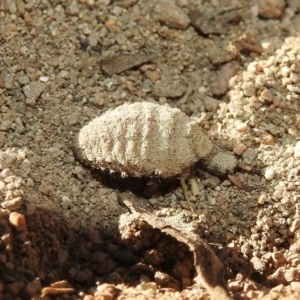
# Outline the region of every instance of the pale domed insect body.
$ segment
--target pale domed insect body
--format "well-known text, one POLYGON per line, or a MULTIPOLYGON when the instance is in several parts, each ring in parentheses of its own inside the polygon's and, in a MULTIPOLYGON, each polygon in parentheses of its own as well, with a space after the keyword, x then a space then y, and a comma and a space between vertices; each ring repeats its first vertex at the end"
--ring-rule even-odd
POLYGON ((156 104, 148 102, 138 102, 134 103, 126 103, 101 115, 90 122, 81 129, 75 143, 74 149, 78 157, 85 163, 93 167, 112 172, 119 172, 123 176, 146 177, 159 177, 164 178, 181 177, 185 170, 194 165, 197 161, 201 160, 208 170, 221 174, 231 173, 237 164, 236 160, 230 152, 213 145, 206 132, 200 128, 198 119, 189 117, 178 109, 165 105, 156 104))

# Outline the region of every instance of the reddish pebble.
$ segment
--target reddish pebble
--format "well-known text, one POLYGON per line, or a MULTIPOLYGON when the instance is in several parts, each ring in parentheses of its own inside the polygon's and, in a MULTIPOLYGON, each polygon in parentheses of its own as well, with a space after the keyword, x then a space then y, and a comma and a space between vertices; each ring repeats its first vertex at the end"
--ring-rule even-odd
POLYGON ((240 156, 247 150, 247 146, 243 144, 238 144, 236 145, 235 145, 233 150, 235 154, 239 155, 240 156))
POLYGON ((284 0, 259 0, 258 3, 259 15, 264 18, 269 19, 277 19, 281 18, 284 13, 286 4, 284 0))
POLYGON ((267 102, 270 103, 272 102, 274 97, 270 90, 266 89, 264 89, 261 94, 261 98, 267 102))
POLYGON ((108 22, 107 20, 105 24, 106 26, 107 27, 112 27, 116 25, 116 21, 114 20, 108 20, 108 22))
POLYGON ((236 125, 237 130, 240 132, 246 132, 248 129, 248 127, 246 123, 240 123, 236 125))
POLYGON ((27 226, 25 216, 21 214, 16 212, 11 212, 9 216, 9 222, 12 227, 18 231, 20 231, 27 230, 27 226))

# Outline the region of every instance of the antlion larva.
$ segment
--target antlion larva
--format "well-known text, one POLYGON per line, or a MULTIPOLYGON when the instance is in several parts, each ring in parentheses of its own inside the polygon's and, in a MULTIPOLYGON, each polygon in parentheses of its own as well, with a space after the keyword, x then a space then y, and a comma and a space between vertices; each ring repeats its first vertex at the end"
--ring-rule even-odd
POLYGON ((170 178, 182 175, 185 170, 201 160, 207 168, 217 173, 224 174, 232 172, 238 162, 231 153, 220 148, 212 143, 207 134, 199 125, 199 120, 188 116, 178 109, 165 105, 156 104, 148 102, 138 102, 136 103, 126 103, 101 115, 90 122, 81 129, 75 143, 75 151, 77 155, 84 163, 103 170, 107 169, 111 172, 119 172, 124 176, 170 178))

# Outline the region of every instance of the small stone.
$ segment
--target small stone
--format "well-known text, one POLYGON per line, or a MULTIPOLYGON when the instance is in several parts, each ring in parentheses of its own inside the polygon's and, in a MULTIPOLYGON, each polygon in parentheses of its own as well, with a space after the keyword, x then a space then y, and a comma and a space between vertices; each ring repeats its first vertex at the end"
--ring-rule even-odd
POLYGON ((265 89, 264 89, 261 94, 262 95, 260 95, 263 100, 269 103, 271 103, 272 102, 274 97, 273 94, 269 91, 271 90, 265 89))
POLYGON ((284 252, 283 251, 279 251, 271 254, 273 255, 271 256, 273 261, 273 265, 277 268, 284 264, 285 262, 286 264, 286 260, 284 254, 284 252))
POLYGON ((5 133, 0 132, 0 148, 1 148, 5 145, 6 141, 6 137, 5 133))
POLYGON ((262 205, 265 204, 266 200, 267 200, 267 196, 264 194, 262 194, 258 197, 257 202, 257 203, 262 205))
POLYGON ((43 195, 47 195, 46 196, 51 194, 53 190, 51 186, 49 186, 47 182, 43 181, 42 180, 40 187, 39 186, 39 190, 43 195))
POLYGON ((170 28, 178 29, 182 29, 183 30, 187 28, 190 23, 190 19, 189 18, 180 7, 177 6, 174 0, 159 0, 154 9, 154 13, 156 14, 156 20, 164 24, 170 28))
POLYGON ((266 269, 266 263, 256 256, 255 256, 249 261, 252 263, 254 270, 261 272, 265 271, 266 269))
POLYGON ((154 282, 142 282, 140 285, 141 289, 144 291, 150 290, 155 291, 157 290, 157 284, 154 282))
POLYGON ((233 282, 229 282, 228 285, 228 290, 231 292, 235 293, 241 291, 243 287, 243 283, 240 281, 231 281, 233 282))
POLYGON ((292 267, 287 270, 286 271, 284 275, 285 280, 288 282, 297 281, 298 276, 299 272, 300 271, 296 268, 292 267))
POLYGON ((33 281, 28 283, 25 288, 26 293, 31 297, 37 294, 42 288, 42 286, 39 278, 37 278, 33 281))
POLYGON ((154 84, 153 89, 154 94, 159 97, 174 98, 182 97, 186 90, 186 86, 183 84, 172 84, 168 82, 160 81, 158 81, 154 84))
POLYGON ((271 167, 270 167, 266 169, 264 175, 264 176, 267 180, 271 180, 274 179, 275 175, 275 172, 273 168, 271 167))
POLYGON ((290 285, 292 289, 292 290, 297 291, 299 291, 300 289, 300 282, 298 281, 294 282, 291 282, 290 285))
POLYGON ((2 208, 11 210, 12 211, 20 209, 22 204, 22 198, 20 197, 16 197, 10 200, 5 201, 1 203, 2 208))
POLYGON ((69 14, 72 15, 78 15, 80 11, 78 6, 76 2, 74 0, 69 6, 69 14))
POLYGON ((291 92, 300 94, 300 87, 296 85, 290 85, 292 84, 288 85, 287 84, 287 89, 291 92))
POLYGON ((222 95, 226 93, 228 89, 230 79, 237 73, 238 67, 238 63, 235 61, 231 61, 229 62, 224 64, 219 71, 216 72, 216 78, 213 83, 212 86, 212 91, 214 95, 222 95))
POLYGON ((253 82, 245 82, 242 84, 242 88, 245 96, 250 97, 255 95, 256 91, 256 90, 255 86, 253 82))
POLYGON ((275 141, 274 137, 270 134, 266 134, 266 135, 262 137, 262 143, 269 145, 275 145, 275 141))
POLYGON ((5 88, 7 89, 11 89, 13 88, 14 80, 14 74, 6 74, 4 77, 5 84, 5 88))
POLYGON ((0 124, 0 131, 8 131, 10 129, 12 122, 9 120, 2 120, 0 124))
POLYGON ((294 233, 296 229, 297 230, 299 227, 300 229, 300 219, 295 219, 290 226, 289 229, 291 233, 294 233))
POLYGON ((237 122, 236 127, 239 132, 246 132, 248 129, 248 125, 245 123, 238 123, 237 122))
POLYGON ((27 229, 27 225, 25 217, 21 214, 16 212, 12 212, 9 216, 9 221, 10 225, 18 231, 28 230, 27 229))
POLYGON ((295 146, 294 151, 294 157, 296 158, 300 158, 300 141, 298 141, 295 146))
POLYGON ((281 18, 284 12, 285 6, 285 1, 283 0, 259 0, 258 3, 259 15, 264 18, 269 19, 277 19, 281 18))
POLYGON ((26 215, 29 216, 34 215, 36 211, 36 205, 31 203, 27 203, 26 206, 26 215))
POLYGON ((27 104, 34 107, 36 104, 37 100, 43 91, 44 90, 44 86, 41 82, 37 81, 34 81, 29 84, 23 87, 23 91, 26 97, 26 104, 27 104))
POLYGON ((215 111, 216 109, 219 105, 220 101, 214 98, 208 96, 203 99, 203 101, 204 105, 207 111, 215 111))
POLYGON ((155 71, 151 72, 151 73, 149 78, 153 84, 159 80, 160 78, 160 73, 156 71, 155 71))
POLYGON ((189 277, 190 275, 190 270, 186 265, 179 261, 177 261, 173 267, 172 269, 172 273, 176 278, 189 277))
POLYGON ((13 164, 16 159, 16 157, 15 155, 4 152, 0 152, 0 169, 3 169, 1 170, 8 168, 13 164))
MULTIPOLYGON (((291 157, 294 153, 294 147, 288 147, 282 155, 282 157, 287 158, 291 157)), ((300 155, 300 150, 299 153, 300 155)))
POLYGON ((155 283, 158 285, 163 286, 169 282, 171 278, 170 277, 168 274, 160 272, 161 271, 157 271, 154 276, 155 283))
POLYGON ((6 183, 2 181, 0 181, 0 192, 4 192, 6 188, 6 183))
POLYGON ((238 144, 234 146, 233 152, 238 155, 240 156, 247 150, 247 146, 243 144, 238 144))
POLYGON ((20 76, 19 76, 18 80, 22 85, 27 84, 31 83, 30 82, 30 80, 28 76, 24 74, 20 76))
POLYGON ((41 82, 47 82, 49 79, 49 77, 47 76, 40 76, 39 79, 41 82))

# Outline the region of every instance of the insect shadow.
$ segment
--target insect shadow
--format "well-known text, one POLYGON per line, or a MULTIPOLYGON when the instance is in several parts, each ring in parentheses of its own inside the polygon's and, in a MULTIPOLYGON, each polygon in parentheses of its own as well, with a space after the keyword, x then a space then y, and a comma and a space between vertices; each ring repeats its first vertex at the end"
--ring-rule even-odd
POLYGON ((120 173, 110 173, 109 171, 105 171, 97 169, 91 169, 91 173, 94 178, 99 181, 104 185, 112 189, 116 189, 120 192, 130 191, 137 196, 141 197, 150 198, 154 196, 163 196, 176 190, 180 185, 180 178, 174 178, 164 179, 157 177, 126 177, 122 177, 120 173))

